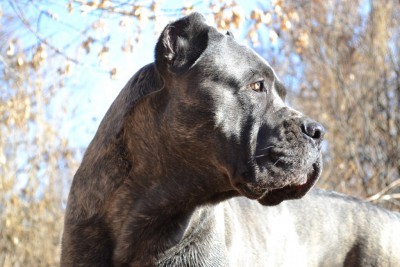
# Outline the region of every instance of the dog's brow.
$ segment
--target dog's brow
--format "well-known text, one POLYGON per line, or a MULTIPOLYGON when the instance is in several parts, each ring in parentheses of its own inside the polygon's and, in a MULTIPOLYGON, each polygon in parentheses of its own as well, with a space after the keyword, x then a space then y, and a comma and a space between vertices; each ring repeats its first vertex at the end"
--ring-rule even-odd
POLYGON ((287 90, 285 86, 277 79, 275 79, 275 88, 280 97, 284 100, 286 96, 287 92, 287 90))
POLYGON ((255 78, 253 77, 260 76, 256 78, 258 78, 267 77, 273 79, 275 78, 274 72, 271 68, 267 68, 263 67, 262 69, 253 69, 253 68, 247 71, 243 77, 245 81, 250 81, 255 78))
POLYGON ((250 81, 257 75, 257 71, 253 69, 251 69, 245 73, 244 76, 245 77, 243 77, 246 82, 250 81))
POLYGON ((265 72, 266 76, 275 80, 275 74, 272 68, 268 67, 269 68, 266 68, 265 72))

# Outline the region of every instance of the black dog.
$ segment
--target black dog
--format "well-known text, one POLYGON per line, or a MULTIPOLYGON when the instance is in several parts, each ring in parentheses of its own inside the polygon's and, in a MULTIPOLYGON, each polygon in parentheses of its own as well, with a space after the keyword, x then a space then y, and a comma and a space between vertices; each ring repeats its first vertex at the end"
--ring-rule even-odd
POLYGON ((74 178, 68 201, 62 245, 61 266, 343 266, 400 266, 400 225, 398 216, 332 193, 316 191, 301 200, 285 202, 276 207, 264 207, 278 204, 285 200, 302 198, 317 181, 321 171, 320 144, 324 134, 322 126, 284 104, 285 88, 276 77, 271 67, 250 49, 237 43, 230 34, 222 34, 205 24, 202 15, 193 14, 166 26, 156 46, 156 63, 145 66, 131 79, 110 108, 85 154, 83 161, 74 178))

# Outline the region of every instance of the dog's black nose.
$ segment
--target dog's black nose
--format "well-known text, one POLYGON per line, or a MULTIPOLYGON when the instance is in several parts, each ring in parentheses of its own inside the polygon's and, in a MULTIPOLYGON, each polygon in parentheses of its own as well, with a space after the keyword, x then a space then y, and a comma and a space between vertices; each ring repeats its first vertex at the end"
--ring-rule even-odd
POLYGON ((303 122, 301 126, 302 132, 309 137, 310 137, 315 140, 322 140, 325 133, 325 128, 320 124, 314 121, 310 120, 307 120, 303 122))

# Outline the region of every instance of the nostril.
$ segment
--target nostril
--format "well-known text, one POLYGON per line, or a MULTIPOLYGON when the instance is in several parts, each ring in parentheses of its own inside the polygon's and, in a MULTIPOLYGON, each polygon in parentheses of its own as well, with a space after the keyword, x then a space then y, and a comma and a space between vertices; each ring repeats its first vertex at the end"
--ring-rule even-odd
POLYGON ((316 129, 314 133, 314 134, 313 138, 316 139, 320 139, 321 137, 321 133, 320 129, 316 129))
POLYGON ((314 121, 305 121, 301 126, 303 133, 312 138, 316 140, 318 140, 322 139, 325 133, 325 131, 324 127, 320 124, 314 121))

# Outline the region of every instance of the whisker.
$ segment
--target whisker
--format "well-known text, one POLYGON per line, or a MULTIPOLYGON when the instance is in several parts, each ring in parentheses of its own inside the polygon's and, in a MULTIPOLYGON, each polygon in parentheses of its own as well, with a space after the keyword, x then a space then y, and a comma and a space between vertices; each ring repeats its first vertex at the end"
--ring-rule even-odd
POLYGON ((272 165, 275 166, 281 159, 282 158, 277 158, 279 159, 272 165))
POLYGON ((274 147, 276 146, 271 145, 273 146, 269 146, 265 148, 259 150, 266 150, 274 147))

